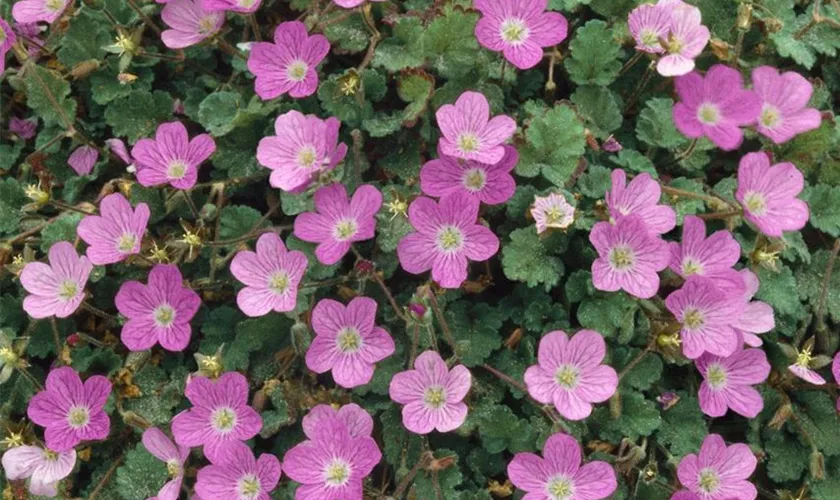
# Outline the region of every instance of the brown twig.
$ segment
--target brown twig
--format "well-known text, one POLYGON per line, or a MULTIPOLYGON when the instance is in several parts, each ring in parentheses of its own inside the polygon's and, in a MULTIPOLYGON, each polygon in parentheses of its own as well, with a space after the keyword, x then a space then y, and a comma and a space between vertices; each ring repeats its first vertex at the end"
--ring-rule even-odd
POLYGON ((124 458, 125 452, 115 459, 113 463, 91 493, 88 498, 88 500, 96 500, 96 499, 113 476, 117 469, 120 465, 124 458))
POLYGON ((427 295, 428 295, 435 316, 443 332, 447 342, 453 350, 453 354, 457 357, 458 356, 457 349, 457 344, 454 338, 437 300, 436 295, 433 290, 429 286, 427 295))

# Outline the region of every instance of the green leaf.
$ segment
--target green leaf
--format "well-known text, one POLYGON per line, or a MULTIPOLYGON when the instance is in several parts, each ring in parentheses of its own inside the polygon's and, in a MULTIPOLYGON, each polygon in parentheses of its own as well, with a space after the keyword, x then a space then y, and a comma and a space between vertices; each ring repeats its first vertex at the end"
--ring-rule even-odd
POLYGON ((129 143, 134 143, 140 138, 153 136, 158 126, 172 118, 173 100, 167 92, 159 91, 150 92, 142 90, 135 90, 125 97, 113 101, 107 108, 105 112, 106 122, 112 127, 115 136, 128 138, 129 143))
POLYGON ((649 436, 660 427, 662 420, 658 409, 652 401, 645 399, 644 395, 638 392, 621 391, 621 415, 617 418, 613 418, 610 414, 610 409, 603 405, 596 408, 593 412, 592 420, 600 425, 599 435, 603 439, 613 442, 618 442, 625 437, 634 442, 641 437, 649 436))
POLYGON ((565 270, 563 263, 556 255, 565 249, 566 237, 556 232, 543 240, 532 226, 513 230, 510 236, 511 241, 503 246, 502 253, 502 265, 506 277, 512 280, 525 282, 532 287, 542 284, 546 292, 558 284, 565 270))
POLYGON ((782 266, 778 272, 774 272, 763 268, 757 268, 756 273, 760 281, 760 287, 755 298, 769 303, 777 314, 789 315, 798 317, 803 314, 804 309, 797 296, 791 292, 798 289, 797 282, 789 268, 782 266))
POLYGON ((467 425, 475 425, 479 432, 482 440, 483 448, 491 453, 498 453, 508 450, 513 453, 533 449, 537 438, 533 428, 527 420, 518 418, 508 406, 500 404, 485 404, 476 408, 470 413, 467 425))
POLYGON ((787 433, 778 431, 772 432, 768 430, 763 433, 767 436, 763 443, 763 448, 769 458, 766 468, 768 476, 773 480, 780 483, 790 481, 798 481, 807 469, 810 458, 810 450, 801 444, 798 440, 787 433))
POLYGON ((258 318, 245 320, 236 325, 236 336, 232 343, 226 345, 223 358, 226 370, 245 370, 249 367, 251 354, 262 349, 264 343, 278 336, 289 336, 292 321, 281 315, 274 314, 258 318))
POLYGON ((624 293, 613 293, 609 294, 599 293, 594 297, 583 299, 577 311, 577 319, 583 327, 597 331, 606 337, 611 337, 622 334, 628 334, 633 331, 635 314, 638 309, 637 303, 624 293))
MULTIPOLYGON (((809 302, 813 311, 818 310, 823 296, 823 289, 826 284, 825 302, 824 311, 835 321, 840 321, 840 275, 836 261, 829 283, 825 281, 828 264, 830 257, 830 250, 820 250, 812 254, 811 265, 802 267, 798 269, 795 280, 787 278, 785 284, 793 283, 794 289, 798 290, 800 298, 809 302)), ((801 303, 794 300, 791 305, 795 304, 801 308, 801 303)), ((790 270, 786 268, 788 275, 790 270)), ((799 311, 798 307, 795 311, 799 311)))
POLYGON ((516 168, 517 173, 526 177, 534 177, 541 172, 550 181, 558 186, 563 186, 568 180, 578 164, 578 159, 584 154, 586 143, 584 127, 577 115, 569 106, 561 104, 553 107, 540 109, 537 115, 532 118, 525 132, 527 144, 520 149, 520 160, 516 168))
POLYGON ((57 72, 49 70, 41 66, 34 65, 28 68, 29 77, 25 79, 27 98, 27 104, 44 122, 44 126, 55 125, 66 127, 64 116, 72 124, 75 118, 77 105, 76 100, 68 98, 71 88, 69 83, 60 76, 57 72), (58 109, 52 104, 53 98, 57 105, 58 109))
POLYGON ((473 305, 465 301, 458 301, 446 307, 445 315, 456 344, 461 363, 469 367, 479 365, 485 362, 492 352, 500 347, 503 339, 501 328, 506 316, 504 312, 485 303, 478 303, 473 305))
POLYGON ((606 87, 586 85, 579 87, 570 97, 571 101, 577 105, 578 113, 583 116, 594 135, 599 138, 606 139, 610 133, 621 127, 623 120, 622 113, 615 95, 606 87))
POLYGON ((654 98, 647 101, 637 120, 636 134, 639 139, 649 145, 671 150, 688 144, 689 140, 677 130, 672 117, 672 110, 674 103, 670 98, 654 98))
POLYGON ((82 218, 82 214, 75 213, 66 213, 42 230, 41 234, 42 238, 40 247, 43 252, 47 253, 50 247, 55 243, 59 241, 66 241, 73 242, 76 238, 76 228, 82 218))
MULTIPOLYGON (((648 351, 637 365, 627 372, 621 380, 621 383, 633 388, 640 390, 648 390, 662 377, 663 365, 660 357, 656 354, 648 351)), ((617 349, 613 351, 613 358, 611 363, 617 371, 622 371, 632 359, 633 359, 643 350, 635 348, 617 349)))
POLYGON ((232 131, 236 126, 236 121, 243 106, 242 96, 239 93, 226 91, 221 91, 210 94, 203 100, 199 106, 198 117, 199 123, 209 132, 214 136, 222 136, 232 131))
POLYGON ((421 71, 402 74, 397 81, 397 88, 398 94, 401 99, 409 104, 403 112, 403 124, 407 127, 411 127, 415 125, 417 120, 426 109, 434 91, 434 78, 426 72, 421 71))
POLYGON ((630 149, 623 149, 615 156, 610 157, 610 161, 618 165, 631 172, 641 173, 645 172, 650 174, 654 179, 658 178, 658 174, 651 160, 638 151, 630 149))
POLYGON ((6 178, 0 182, 0 213, 7 215, 0 218, 0 234, 9 234, 13 233, 18 229, 20 222, 20 216, 21 208, 28 202, 28 198, 18 181, 12 178, 6 178))
POLYGON ((116 67, 106 66, 96 71, 90 75, 91 96, 97 104, 105 105, 119 98, 128 96, 134 91, 140 90, 145 91, 150 91, 152 87, 152 83, 154 79, 154 73, 147 68, 139 68, 133 69, 134 73, 138 78, 130 83, 121 82, 118 78, 119 72, 116 67))
POLYGON ((690 453, 696 453, 708 433, 707 423, 700 409, 697 398, 680 393, 680 400, 672 407, 663 413, 663 420, 657 434, 658 440, 667 447, 674 456, 684 456, 690 453))
POLYGON ((240 205, 231 205, 223 208, 220 215, 219 230, 218 234, 220 240, 231 240, 236 239, 248 234, 256 228, 263 215, 257 210, 248 206, 240 205))
POLYGON ((158 491, 169 478, 167 471, 166 464, 149 453, 141 443, 126 453, 123 464, 116 470, 115 481, 124 500, 143 500, 147 498, 156 496, 158 491))
POLYGON ((812 226, 834 237, 840 236, 840 187, 834 187, 823 185, 819 185, 805 190, 802 198, 808 203, 810 210, 810 217, 809 221, 812 226))
POLYGON ((572 81, 580 85, 588 84, 606 86, 613 82, 617 77, 622 65, 619 59, 621 50, 613 32, 603 20, 589 20, 585 25, 576 29, 570 45, 571 55, 564 63, 572 81))
POLYGON ((110 43, 109 26, 104 16, 88 8, 83 8, 73 17, 68 29, 62 38, 61 47, 57 53, 58 58, 66 67, 71 68, 77 64, 90 60, 101 60, 106 52, 101 48, 110 43))

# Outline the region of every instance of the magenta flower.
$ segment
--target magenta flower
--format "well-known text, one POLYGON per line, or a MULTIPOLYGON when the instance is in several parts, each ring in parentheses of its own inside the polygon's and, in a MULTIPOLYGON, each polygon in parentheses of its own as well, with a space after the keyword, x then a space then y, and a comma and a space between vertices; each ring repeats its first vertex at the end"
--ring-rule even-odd
POLYGON ((219 11, 223 12, 228 11, 246 14, 252 14, 260 7, 262 0, 201 0, 201 7, 207 11, 219 11))
POLYGON ((722 275, 732 273, 732 268, 740 258, 741 247, 728 230, 720 230, 715 232, 707 238, 705 222, 701 218, 694 216, 687 216, 684 218, 682 239, 680 243, 673 242, 669 244, 671 256, 670 267, 677 274, 685 278, 694 275, 703 276, 713 279, 722 275))
POLYGON ((91 146, 83 145, 74 150, 69 157, 67 161, 68 165, 79 175, 88 175, 92 170, 99 157, 99 153, 97 149, 91 146))
POLYGON ((67 451, 83 441, 106 439, 110 429, 110 419, 103 409, 113 387, 106 377, 97 375, 89 377, 83 384, 78 373, 70 367, 62 367, 51 370, 46 380, 45 389, 31 398, 27 410, 27 415, 32 422, 45 428, 45 443, 48 448, 57 452, 67 451))
POLYGON ((612 466, 602 461, 593 461, 581 466, 582 456, 581 447, 575 438, 566 434, 559 433, 551 436, 545 443, 543 451, 543 458, 533 453, 518 452, 507 466, 507 474, 514 486, 528 492, 522 499, 533 500, 597 500, 609 497, 617 488, 616 474, 612 466))
POLYGON ((31 494, 52 497, 56 497, 58 482, 68 476, 75 466, 77 455, 73 448, 63 452, 58 452, 37 446, 22 445, 8 449, 2 456, 2 467, 6 479, 10 481, 28 479, 28 489, 31 494))
POLYGON ((694 69, 695 65, 694 59, 700 55, 710 39, 710 33, 707 27, 702 25, 701 13, 698 8, 682 2, 660 2, 656 7, 671 11, 670 32, 664 40, 665 48, 664 53, 657 63, 657 71, 664 76, 674 76, 685 75, 694 69))
POLYGON ((761 102, 761 110, 756 128, 758 132, 771 139, 774 143, 779 144, 786 142, 798 134, 819 128, 821 121, 821 113, 816 109, 806 107, 813 93, 813 88, 810 82, 798 73, 792 71, 781 74, 777 69, 769 66, 762 66, 752 71, 753 89, 759 97, 761 102))
POLYGON ((543 48, 559 44, 568 36, 568 22, 561 14, 554 12, 545 12, 548 0, 476 0, 473 6, 483 14, 475 29, 475 35, 481 45, 495 52, 502 52, 505 58, 518 68, 523 70, 532 68, 540 63, 544 55, 543 48))
POLYGON ((614 369, 607 365, 601 364, 606 354, 606 347, 602 335, 592 330, 581 330, 570 339, 565 332, 557 330, 547 333, 540 341, 538 351, 538 364, 528 368, 523 376, 530 395, 542 404, 554 404, 558 412, 564 417, 571 420, 580 420, 589 416, 592 410, 592 403, 600 403, 609 399, 615 392, 618 385, 618 378, 614 369))
POLYGON ((732 325, 741 336, 744 343, 752 347, 759 347, 763 343, 758 334, 766 333, 772 330, 775 326, 774 312, 770 304, 752 299, 759 289, 759 281, 756 275, 746 268, 738 272, 746 286, 744 298, 746 304, 743 313, 732 325))
POLYGON ((195 492, 203 499, 213 499, 222 498, 232 500, 269 500, 273 497, 269 494, 277 487, 281 474, 281 464, 277 457, 271 454, 263 453, 257 459, 249 447, 243 443, 233 443, 228 450, 210 465, 204 467, 198 471, 195 492))
POLYGON ((307 266, 308 261, 304 253, 299 251, 288 251, 283 242, 276 233, 271 232, 261 235, 256 244, 256 252, 244 250, 237 253, 231 262, 230 269, 235 278, 246 285, 237 295, 237 304, 243 313, 251 317, 263 316, 271 311, 284 312, 295 310, 298 288, 307 266))
POLYGON ((706 352, 715 355, 725 357, 734 353, 739 346, 740 336, 734 327, 734 321, 744 312, 743 288, 739 291, 727 293, 710 279, 699 276, 691 276, 681 288, 671 293, 665 300, 666 306, 681 325, 680 331, 683 347, 683 354, 690 359, 696 359, 706 352))
POLYGON ((74 313, 84 299, 84 289, 93 266, 86 256, 79 256, 72 244, 66 241, 60 241, 51 246, 48 253, 49 265, 39 262, 29 262, 24 268, 20 277, 21 284, 28 293, 23 302, 23 308, 32 318, 39 319, 54 316, 64 319, 74 313))
POLYGON ((127 281, 122 284, 115 298, 115 304, 119 312, 129 320, 122 327, 121 337, 123 344, 132 351, 144 351, 159 343, 165 349, 171 351, 182 351, 189 343, 191 336, 190 322, 202 303, 197 292, 183 286, 183 278, 177 266, 158 264, 149 273, 147 286, 137 281, 127 281))
POLYGON ((306 364, 309 369, 319 374, 331 371, 336 384, 348 389, 366 384, 371 381, 376 363, 390 356, 395 350, 394 342, 387 331, 375 325, 375 318, 377 307, 376 301, 367 297, 355 297, 345 306, 338 302, 330 299, 321 299, 312 311, 311 323, 316 335, 306 352, 306 364))
POLYGON ((301 98, 311 95, 317 90, 318 80, 317 67, 329 53, 330 45, 326 38, 318 33, 309 37, 305 24, 299 21, 290 21, 279 24, 274 33, 274 43, 266 42, 258 42, 251 47, 247 68, 256 76, 255 91, 264 100, 276 98, 288 92, 292 98, 301 98))
POLYGON ((130 255, 139 253, 150 215, 149 205, 140 202, 134 210, 128 200, 120 192, 103 197, 99 207, 100 216, 94 215, 85 216, 78 226, 77 235, 89 245, 86 251, 87 256, 94 265, 112 264, 124 260, 130 255))
POLYGON ((328 417, 323 419, 315 429, 313 436, 289 450, 285 455, 283 469, 291 479, 301 484, 295 493, 295 500, 363 500, 362 483, 381 459, 381 453, 374 439, 368 436, 352 436, 344 423, 338 417, 328 417))
POLYGON ((499 240, 489 228, 476 223, 479 205, 477 200, 461 192, 455 192, 441 198, 439 204, 428 198, 420 197, 413 201, 409 208, 409 220, 416 232, 410 233, 399 241, 397 248, 397 253, 403 269, 412 274, 421 274, 431 269, 433 279, 443 288, 458 288, 467 278, 468 260, 479 261, 487 260, 498 252, 499 240))
MULTIPOLYGON (((35 136, 37 125, 37 119, 21 119, 16 117, 12 117, 9 122, 9 132, 14 135, 23 140, 28 140, 35 136)), ((0 48, 0 74, 3 71, 2 66, 3 55, 2 54, 2 48, 0 48)), ((0 19, 0 33, 4 29, 2 19, 0 19)), ((0 34, 0 38, 2 38, 2 34, 0 34)))
POLYGON ((338 144, 338 131, 341 123, 334 117, 323 120, 313 115, 304 115, 297 111, 292 110, 278 117, 275 122, 275 136, 264 137, 260 142, 257 149, 257 159, 260 164, 271 170, 270 183, 273 187, 292 192, 302 192, 323 172, 332 170, 346 155, 347 147, 344 143, 338 144))
POLYGON ((225 16, 224 12, 213 12, 205 10, 202 6, 200 0, 171 0, 166 3, 161 13, 161 18, 170 29, 165 30, 161 35, 162 42, 170 49, 180 49, 195 45, 216 34, 221 28, 224 23, 225 16))
MULTIPOLYGON (((9 25, 4 19, 0 18, 0 75, 5 71, 5 57, 7 53, 15 43, 17 38, 15 33, 9 25)), ((9 124, 10 131, 15 132, 12 128, 13 123, 23 121, 13 117, 9 124)), ((20 137, 27 140, 29 137, 20 137)), ((33 125, 33 135, 34 133, 34 123, 33 125)))
POLYGON ((635 50, 656 54, 661 54, 665 51, 660 40, 667 41, 671 30, 671 19, 672 9, 661 4, 651 4, 643 3, 631 11, 628 18, 628 25, 630 32, 636 43, 635 50))
POLYGON ((340 261, 350 249, 352 243, 374 238, 376 223, 375 216, 382 204, 382 196, 378 189, 370 185, 359 186, 353 195, 352 199, 348 200, 346 188, 341 184, 335 183, 318 189, 314 196, 315 212, 307 212, 298 215, 294 222, 294 234, 301 240, 318 244, 315 255, 322 264, 331 265, 340 261))
POLYGON ((177 189, 191 189, 196 183, 199 166, 215 152, 215 142, 209 134, 199 135, 190 140, 186 128, 182 123, 176 121, 162 124, 157 129, 155 139, 141 139, 133 147, 131 153, 137 167, 137 181, 146 188, 168 184, 177 189))
POLYGON ((672 207, 659 204, 661 196, 661 186, 647 173, 642 173, 633 178, 628 184, 626 180, 626 173, 621 169, 614 169, 611 174, 612 185, 610 191, 606 193, 605 198, 611 218, 616 221, 623 217, 633 214, 638 215, 641 220, 651 233, 659 235, 671 231, 676 225, 676 213, 672 207))
POLYGON ((130 165, 134 162, 126 145, 121 139, 116 138, 112 138, 105 141, 111 153, 115 155, 121 160, 128 165, 130 165))
POLYGON ((694 493, 686 490, 682 490, 673 494, 670 498, 670 500, 704 500, 701 497, 694 493))
MULTIPOLYGON (((349 9, 357 7, 363 4, 366 0, 334 0, 335 4, 343 8, 349 9)), ((371 2, 384 2, 388 0, 368 0, 371 2)))
POLYGON ((504 157, 497 164, 491 165, 469 160, 464 161, 438 153, 440 158, 425 163, 420 172, 421 189, 427 195, 433 197, 440 197, 453 192, 462 192, 488 205, 494 205, 504 203, 512 197, 516 188, 516 184, 511 174, 519 159, 518 151, 512 146, 504 145, 504 157))
POLYGON ((22 0, 14 4, 12 8, 12 15, 17 22, 23 24, 41 22, 52 23, 58 19, 72 0, 22 0))
POLYGON ((746 444, 738 443, 727 447, 722 437, 716 434, 711 434, 704 439, 699 454, 689 454, 682 459, 678 467, 677 474, 682 485, 705 500, 754 500, 757 496, 757 491, 754 485, 747 481, 757 465, 757 460, 746 444))
POLYGON ((695 71, 677 78, 675 82, 676 90, 681 100, 673 107, 673 120, 678 130, 692 140, 705 136, 720 148, 727 151, 738 149, 743 141, 743 131, 739 127, 753 125, 761 112, 761 103, 757 94, 751 90, 744 89, 740 72, 722 64, 715 64, 709 69, 704 77, 695 71))
POLYGON ((565 229, 573 224, 575 216, 575 207, 569 204, 563 195, 556 193, 551 193, 546 197, 535 196, 535 200, 530 212, 535 222, 537 233, 540 234, 551 228, 565 229))
POLYGON ((248 405, 248 383, 245 376, 237 372, 226 372, 215 381, 202 376, 193 376, 188 380, 185 390, 185 395, 194 406, 176 415, 171 422, 172 431, 177 444, 188 447, 204 446, 204 454, 213 463, 221 462, 239 442, 251 439, 260 431, 262 424, 261 416, 248 405))
POLYGON ((809 219, 809 206, 797 197, 804 187, 804 176, 792 163, 786 162, 771 166, 769 156, 763 152, 747 153, 741 160, 738 169, 738 185, 735 197, 744 209, 744 217, 758 228, 760 232, 772 237, 781 237, 784 231, 796 231, 802 229, 809 219))
POLYGON ((350 403, 337 410, 330 405, 324 404, 318 405, 311 409, 307 415, 302 419, 302 427, 305 435, 310 439, 314 439, 318 433, 317 428, 323 422, 331 418, 336 418, 345 424, 351 437, 367 437, 371 436, 374 428, 374 423, 372 417, 362 408, 354 403, 350 403))
MULTIPOLYGON (((834 356, 831 367, 832 375, 836 383, 840 384, 840 351, 834 356)), ((837 411, 840 411, 840 398, 837 399, 836 405, 837 411)))
POLYGON ((441 106, 436 113, 436 120, 443 136, 439 143, 439 151, 447 156, 476 161, 487 164, 495 164, 501 161, 505 154, 504 142, 512 136, 516 129, 516 122, 505 114, 491 118, 489 104, 484 94, 468 91, 461 94, 454 105, 448 104, 441 106))
POLYGON ((704 380, 701 385, 698 396, 701 410, 710 417, 723 417, 729 409, 747 418, 755 418, 763 408, 763 401, 759 392, 751 386, 764 382, 769 375, 770 367, 765 353, 760 349, 738 350, 728 357, 720 357, 706 353, 694 361, 704 380))
POLYGON ((614 291, 623 290, 632 295, 641 298, 649 298, 657 293, 660 283, 658 272, 667 268, 670 257, 667 244, 656 235, 648 232, 648 228, 639 216, 631 215, 620 218, 615 225, 606 222, 598 222, 591 231, 589 238, 599 255, 592 265, 592 277, 595 288, 604 291, 614 291))
POLYGON ((158 491, 157 500, 178 500, 184 475, 184 465, 190 453, 190 449, 186 447, 177 445, 165 434, 157 428, 152 427, 145 430, 142 436, 142 442, 145 448, 154 456, 165 463, 171 479, 158 491))
POLYGON ((460 427, 465 421, 468 409, 463 400, 471 388, 472 379, 469 370, 462 365, 456 365, 450 370, 439 354, 434 351, 425 351, 415 360, 414 369, 401 372, 393 376, 389 390, 390 398, 397 403, 405 405, 402 410, 403 425, 410 431, 419 434, 427 434, 435 430, 442 432, 450 432, 460 427))

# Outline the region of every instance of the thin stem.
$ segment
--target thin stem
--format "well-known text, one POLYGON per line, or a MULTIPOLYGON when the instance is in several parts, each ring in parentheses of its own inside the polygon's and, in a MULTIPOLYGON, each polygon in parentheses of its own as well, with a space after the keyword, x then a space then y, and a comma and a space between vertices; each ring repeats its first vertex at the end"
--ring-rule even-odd
POLYGON ((318 288, 326 286, 331 286, 347 282, 349 278, 345 276, 341 277, 323 281, 317 282, 313 282, 305 283, 299 286, 299 289, 318 288))
POLYGON ((624 110, 624 114, 627 114, 634 107, 642 92, 649 82, 654 73, 654 62, 648 65, 643 76, 640 80, 638 85, 628 99, 627 104, 624 110))
POLYGON ((643 52, 637 51, 623 66, 620 71, 618 75, 620 77, 628 71, 643 57, 643 52))
POLYGON ((526 387, 522 384, 509 376, 498 370, 488 364, 483 364, 482 367, 483 368, 501 380, 506 382, 516 388, 527 396, 529 401, 542 411, 551 421, 557 424, 567 432, 570 432, 568 425, 557 415, 543 404, 531 397, 526 387))
POLYGON ((34 76, 42 90, 47 97, 51 105, 59 115, 61 120, 64 125, 68 135, 73 135, 76 131, 73 124, 74 120, 71 120, 59 103, 49 87, 38 72, 34 70, 29 72, 34 76))
POLYGON ((529 394, 526 386, 511 377, 500 371, 488 364, 483 364, 482 367, 498 378, 504 381, 518 389, 521 392, 525 394, 529 394))
POLYGON ((159 36, 162 32, 161 30, 152 19, 148 17, 136 3, 135 0, 127 0, 127 2, 131 8, 135 11, 144 23, 155 31, 159 36))
POLYGON ((213 181, 201 183, 198 183, 191 189, 194 190, 208 187, 219 186, 225 187, 251 183, 263 180, 268 176, 264 173, 260 173, 255 175, 231 178, 219 181, 213 181))
POLYGON ((621 371, 618 376, 619 381, 625 376, 634 368, 653 350, 655 343, 655 339, 649 342, 647 346, 630 361, 621 371))
POLYGON ((60 334, 58 328, 57 322, 55 316, 50 319, 51 328, 56 349, 57 359, 57 363, 63 364, 61 360, 61 355, 63 344, 60 338, 60 334))
POLYGON ((256 41, 258 42, 262 41, 262 36, 259 25, 257 21, 254 13, 252 13, 247 16, 253 32, 256 41))
POLYGON ((201 219, 200 213, 197 207, 191 197, 191 193, 186 190, 180 191, 184 198, 195 220, 198 221, 201 219))
POLYGON ((59 201, 52 199, 48 203, 63 211, 71 211, 79 213, 85 215, 95 215, 95 212, 90 212, 82 209, 78 207, 69 205, 59 201))
MULTIPOLYGON (((396 301, 393 295, 382 278, 374 268, 374 271, 370 274, 380 287, 391 305, 392 308, 397 316, 404 322, 408 322, 408 317, 403 312, 401 308, 396 301)), ((350 248, 354 255, 359 261, 366 260, 353 245, 350 248)))
POLYGON ((675 196, 686 198, 699 199, 711 203, 718 203, 725 200, 712 196, 704 194, 671 187, 663 184, 661 184, 661 188, 662 192, 675 196))
POLYGON ((362 152, 363 144, 363 140, 362 131, 355 129, 350 133, 353 140, 353 147, 354 163, 353 161, 355 180, 358 185, 362 183, 361 163, 363 156, 362 152))
POLYGON ((62 140, 67 137, 67 132, 61 132, 55 136, 43 145, 39 147, 32 153, 29 156, 39 153, 47 149, 58 141, 62 140))
POLYGON ((418 349, 419 339, 419 323, 415 323, 412 334, 412 342, 408 366, 409 368, 413 367, 416 359, 418 349))
POLYGON ((113 463, 99 482, 95 488, 91 493, 88 498, 88 500, 95 500, 113 476, 117 469, 124 459, 125 452, 115 459, 113 463))
POLYGON ((394 492, 392 496, 394 499, 399 500, 406 491, 413 480, 419 471, 426 468, 431 463, 433 456, 430 452, 426 451, 408 473, 401 481, 394 492))
POLYGON ((216 38, 217 45, 225 52, 244 61, 247 61, 247 57, 242 54, 239 50, 234 47, 221 36, 216 38))
POLYGON ((81 302, 81 308, 107 321, 117 324, 118 322, 117 318, 114 316, 93 306, 86 301, 81 302))
POLYGON ((19 366, 15 366, 16 370, 38 389, 40 391, 44 391, 44 387, 25 367, 19 366))
POLYGON ((740 216, 744 213, 740 210, 730 210, 732 211, 727 211, 708 213, 700 214, 696 215, 701 219, 706 220, 710 220, 727 219, 733 217, 740 216))
POLYGON ((827 301, 833 271, 837 258, 839 252, 840 254, 840 238, 835 240, 826 268, 826 273, 822 283, 819 303, 816 315, 816 334, 819 348, 825 349, 829 347, 827 335, 829 333, 824 321, 825 306, 827 301))
POLYGON ((372 7, 370 3, 366 3, 362 9, 363 19, 367 28, 371 33, 369 45, 364 58, 357 68, 357 72, 360 73, 370 64, 374 55, 376 47, 381 39, 381 35, 375 25, 375 22, 371 13, 372 7))
POLYGON ((429 296, 433 311, 437 320, 440 325, 446 339, 452 349, 455 356, 458 357, 457 348, 457 344, 447 323, 438 302, 434 292, 429 286, 427 295, 429 296))
POLYGON ((57 220, 61 216, 55 216, 24 232, 17 235, 6 241, 6 245, 12 245, 17 243, 27 238, 36 234, 57 220))

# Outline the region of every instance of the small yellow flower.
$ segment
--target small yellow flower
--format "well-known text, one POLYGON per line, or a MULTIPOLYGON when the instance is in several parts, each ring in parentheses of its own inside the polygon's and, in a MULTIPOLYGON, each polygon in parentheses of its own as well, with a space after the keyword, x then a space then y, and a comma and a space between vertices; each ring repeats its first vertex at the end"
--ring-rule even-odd
POLYGON ((154 261, 161 263, 168 263, 170 260, 166 249, 164 246, 163 248, 159 247, 156 241, 153 241, 153 246, 150 253, 150 258, 154 261))
POLYGON ((397 197, 390 202, 386 203, 386 207, 392 215, 391 220, 392 220, 398 216, 402 216, 407 217, 408 203, 407 201, 397 197))

